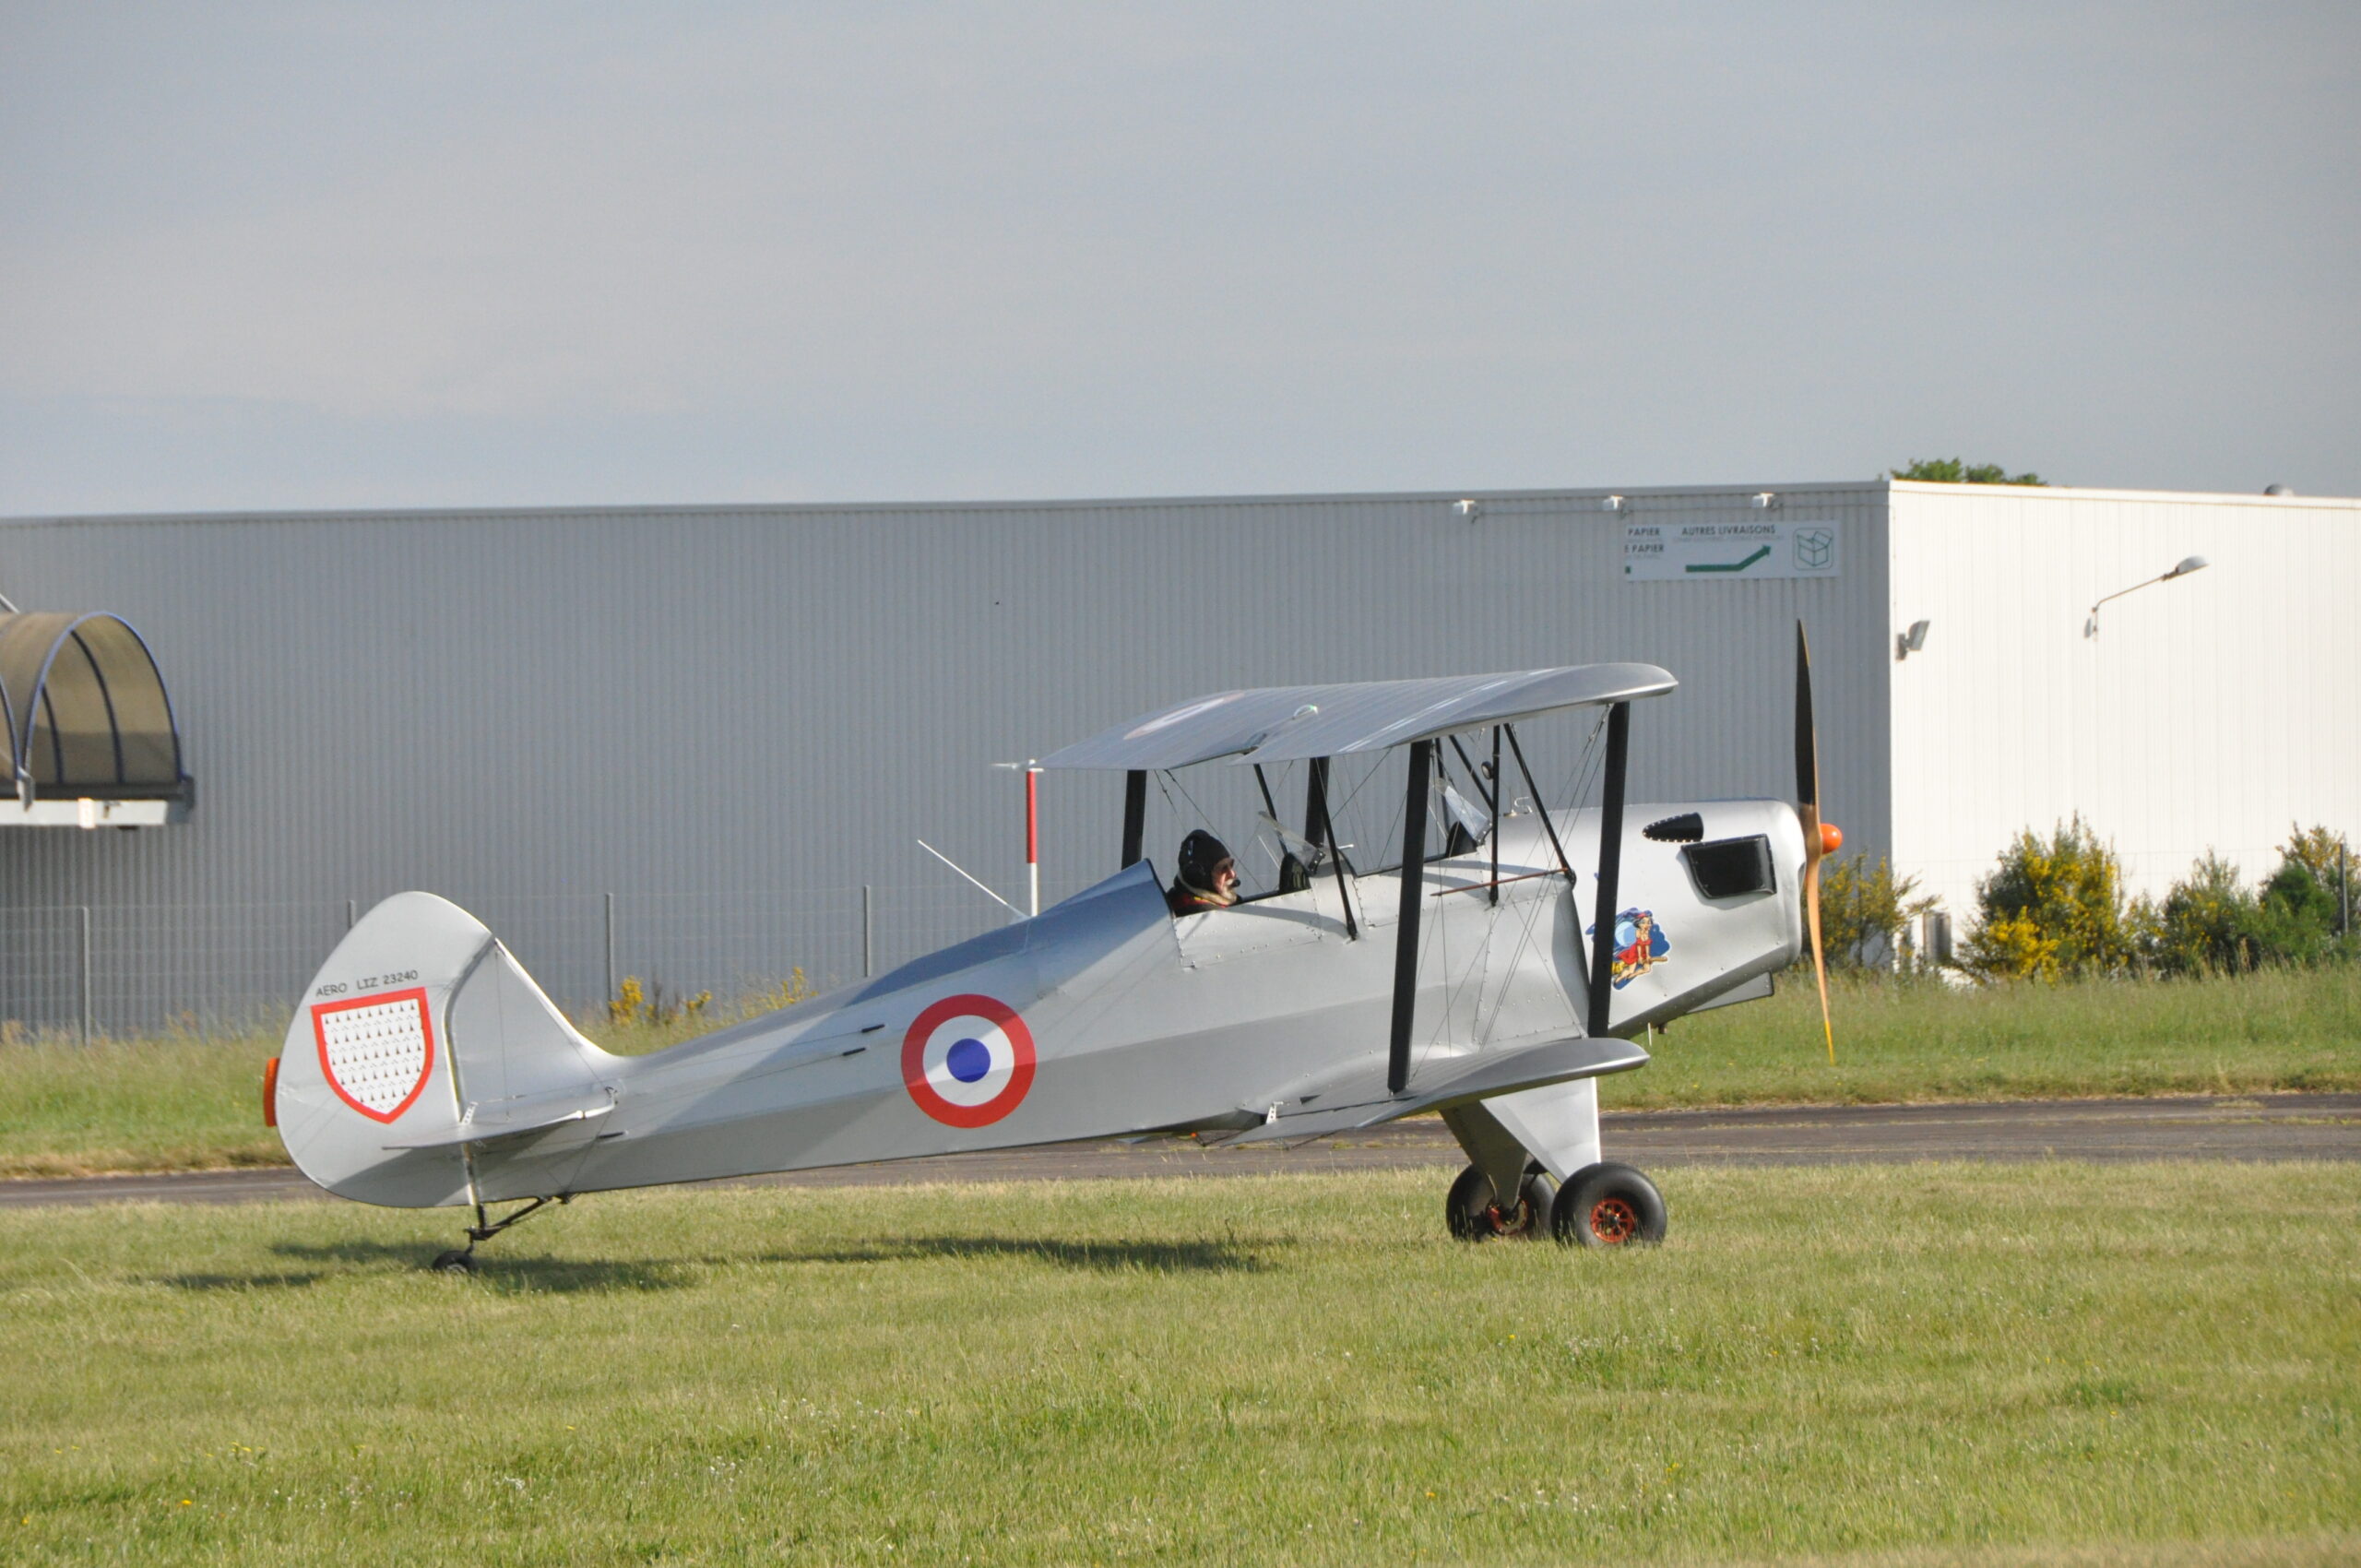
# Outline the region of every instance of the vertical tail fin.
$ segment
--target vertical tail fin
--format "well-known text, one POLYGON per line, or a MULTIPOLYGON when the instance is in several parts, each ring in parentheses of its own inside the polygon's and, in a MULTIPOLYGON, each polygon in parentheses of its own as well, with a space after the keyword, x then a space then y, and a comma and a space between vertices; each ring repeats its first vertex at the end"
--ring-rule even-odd
POLYGON ((354 926, 316 975, 290 1027, 273 1098, 282 1141, 303 1173, 338 1195, 393 1206, 435 1206, 509 1197, 521 1183, 541 1193, 562 1191, 564 1172, 595 1134, 587 1124, 610 1107, 608 1056, 576 1033, 482 923, 440 897, 413 891, 383 901, 354 926))

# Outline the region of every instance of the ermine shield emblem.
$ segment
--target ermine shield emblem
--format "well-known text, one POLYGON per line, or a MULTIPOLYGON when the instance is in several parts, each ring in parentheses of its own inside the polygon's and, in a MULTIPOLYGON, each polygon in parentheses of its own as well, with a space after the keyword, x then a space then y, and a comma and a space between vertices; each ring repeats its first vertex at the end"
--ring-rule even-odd
POLYGON ((426 992, 420 988, 313 1005, 311 1010, 323 1075, 330 1087, 350 1108, 379 1123, 393 1123, 418 1099, 432 1074, 436 1051, 426 992))
POLYGON ((1016 1011, 993 998, 974 992, 945 997, 922 1011, 907 1032, 901 1061, 909 1097, 925 1114, 943 1124, 965 1128, 982 1127, 1004 1118, 1023 1101, 1035 1076, 1036 1054, 1032 1035, 1016 1011))

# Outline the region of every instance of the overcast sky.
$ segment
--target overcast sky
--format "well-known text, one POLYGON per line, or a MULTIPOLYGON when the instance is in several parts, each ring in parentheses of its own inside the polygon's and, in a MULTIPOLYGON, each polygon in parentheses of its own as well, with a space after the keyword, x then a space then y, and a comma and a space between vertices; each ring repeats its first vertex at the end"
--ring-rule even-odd
POLYGON ((1916 456, 1959 455, 2095 485, 2361 494, 2361 6, 1453 4, 1417 6, 42 5, 0 0, 0 513, 348 506, 980 498, 1862 480, 1916 456))

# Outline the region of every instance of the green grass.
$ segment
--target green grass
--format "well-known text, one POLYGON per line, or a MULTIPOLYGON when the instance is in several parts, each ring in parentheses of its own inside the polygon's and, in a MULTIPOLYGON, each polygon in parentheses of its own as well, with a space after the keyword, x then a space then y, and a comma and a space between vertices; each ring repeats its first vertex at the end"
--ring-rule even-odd
MULTIPOLYGON (((1974 991, 1862 981, 1839 984, 1834 999, 1839 1064, 1828 1067, 1810 980, 1785 976, 1778 997, 1687 1018, 1655 1039, 1656 1059, 1648 1069, 1605 1081, 1609 1108, 1786 1102, 1832 1103, 2312 1089, 2361 1090, 2361 967, 2195 982, 2030 985, 1974 991)), ((259 1125, 262 1063, 279 1047, 277 1035, 218 1039, 183 1035, 90 1048, 57 1041, 0 1043, 0 1177, 284 1164, 277 1135, 259 1125)), ((595 1027, 591 1034, 611 1049, 635 1052, 677 1042, 710 1024, 679 1021, 669 1026, 595 1027)))
POLYGON ((276 1132, 263 1125, 260 1085, 264 1063, 279 1049, 278 1037, 210 1038, 183 1034, 155 1039, 97 1042, 88 1048, 55 1039, 0 1043, 0 1177, 60 1176, 103 1172, 283 1165, 289 1160, 276 1132))
MULTIPOLYGON (((0 1179, 287 1165, 288 1158, 277 1134, 262 1124, 261 1080, 266 1062, 283 1048, 283 1033, 275 1028, 218 1035, 182 1030, 163 1037, 99 1041, 85 1049, 68 1035, 0 1039, 0 1179)), ((603 1020, 589 1021, 585 1031, 607 1049, 631 1054, 661 1049, 749 1016, 742 1008, 705 1016, 616 1027, 603 1020)))
POLYGON ((1829 1066, 1816 993, 1809 972, 1783 975, 1774 999, 1693 1015, 1655 1038, 1651 1066, 1603 1081, 1603 1102, 1619 1109, 1788 1102, 1843 1103, 2361 1089, 2361 967, 2343 966, 2201 981, 2041 983, 1955 990, 1939 983, 1841 980, 1831 988, 1837 1064, 1829 1066))
POLYGON ((0 1555, 18 1562, 624 1563, 1516 1562, 1695 1562, 2323 1563, 2361 1552, 2361 1167, 2058 1165, 1674 1171, 1672 1240, 1655 1252, 1608 1254, 1443 1240, 1436 1173, 825 1191, 754 1188, 591 1198, 501 1239, 474 1279, 422 1273, 454 1218, 311 1205, 0 1212, 0 1555))

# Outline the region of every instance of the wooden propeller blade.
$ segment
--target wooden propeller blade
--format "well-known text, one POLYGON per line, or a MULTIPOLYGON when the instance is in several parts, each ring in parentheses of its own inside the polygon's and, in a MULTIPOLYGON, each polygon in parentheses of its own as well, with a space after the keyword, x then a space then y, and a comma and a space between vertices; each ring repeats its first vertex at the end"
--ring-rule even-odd
POLYGON ((1797 771, 1797 799, 1799 804, 1816 809, 1820 802, 1819 774, 1814 710, 1808 642, 1803 622, 1799 619, 1797 625, 1797 671, 1795 720, 1795 749, 1797 771))
POLYGON ((1808 854, 1805 873, 1808 923, 1829 1063, 1833 1067, 1835 1060, 1824 953, 1821 904, 1821 861, 1819 829, 1816 812, 1807 807, 1804 814, 1807 828, 1808 854))
POLYGON ((1821 903, 1821 866, 1824 854, 1819 808, 1819 771, 1808 643, 1803 622, 1799 618, 1797 628, 1796 749, 1798 810, 1805 837, 1806 860, 1804 873, 1808 927, 1823 1022, 1823 1031, 1830 1065, 1835 1063, 1824 953, 1821 903))

